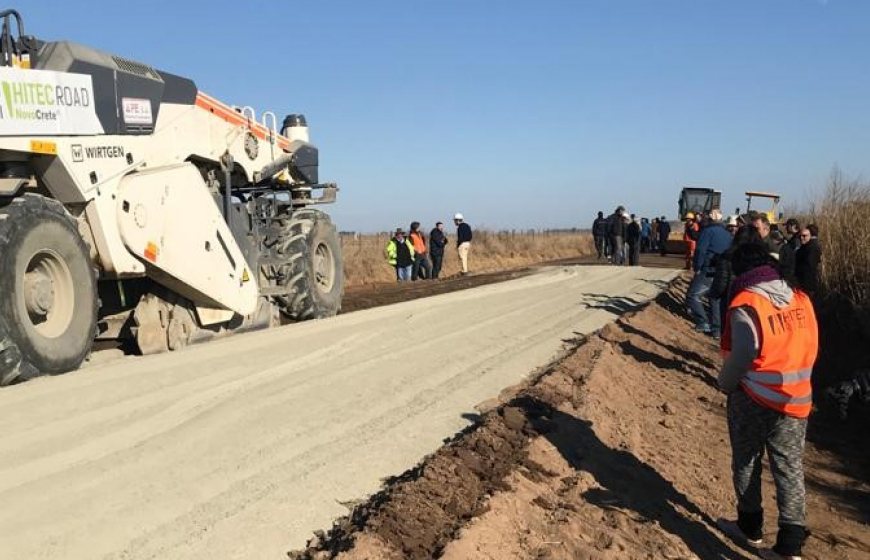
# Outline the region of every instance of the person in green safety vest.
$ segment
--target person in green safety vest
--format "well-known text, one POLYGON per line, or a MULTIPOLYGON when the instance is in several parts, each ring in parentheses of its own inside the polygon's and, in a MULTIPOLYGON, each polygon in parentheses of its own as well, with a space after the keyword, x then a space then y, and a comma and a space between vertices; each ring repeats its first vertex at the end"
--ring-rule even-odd
POLYGON ((413 263, 414 247, 401 228, 397 228, 393 236, 386 245, 385 252, 388 263, 396 269, 397 282, 411 281, 413 263))

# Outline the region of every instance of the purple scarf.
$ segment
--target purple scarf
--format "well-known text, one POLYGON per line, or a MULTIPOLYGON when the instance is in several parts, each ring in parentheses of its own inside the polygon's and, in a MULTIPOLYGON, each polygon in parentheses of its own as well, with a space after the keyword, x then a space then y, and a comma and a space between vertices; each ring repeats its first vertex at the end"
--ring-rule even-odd
POLYGON ((778 280, 782 277, 776 269, 769 265, 764 265, 750 270, 736 277, 732 284, 730 292, 732 297, 741 291, 755 285, 765 282, 778 280))

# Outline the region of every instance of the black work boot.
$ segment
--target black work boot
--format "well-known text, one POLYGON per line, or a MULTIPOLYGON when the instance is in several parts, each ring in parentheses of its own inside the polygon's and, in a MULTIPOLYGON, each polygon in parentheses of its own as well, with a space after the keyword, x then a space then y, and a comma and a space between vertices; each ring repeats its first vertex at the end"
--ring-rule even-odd
POLYGON ((782 557, 789 558, 800 558, 802 555, 802 547, 809 533, 804 526, 789 524, 780 524, 777 536, 776 543, 773 548, 773 551, 782 557))
POLYGON ((762 531, 763 523, 763 512, 742 512, 738 510, 738 519, 734 521, 726 519, 718 519, 717 525, 729 538, 741 545, 747 544, 753 547, 759 547, 762 543, 763 535, 762 531))
POLYGON ((760 543, 763 537, 763 511, 751 512, 744 512, 738 511, 737 525, 749 541, 753 543, 760 543))

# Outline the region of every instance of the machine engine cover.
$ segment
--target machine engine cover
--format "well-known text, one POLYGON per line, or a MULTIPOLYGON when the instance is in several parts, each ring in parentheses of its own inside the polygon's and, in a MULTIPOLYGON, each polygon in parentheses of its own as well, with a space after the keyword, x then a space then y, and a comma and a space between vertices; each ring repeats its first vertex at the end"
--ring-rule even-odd
POLYGON ((185 163, 130 174, 121 181, 118 193, 118 220, 122 239, 128 250, 145 263, 149 277, 198 304, 207 307, 215 303, 245 316, 255 311, 258 295, 256 280, 195 165, 185 163))

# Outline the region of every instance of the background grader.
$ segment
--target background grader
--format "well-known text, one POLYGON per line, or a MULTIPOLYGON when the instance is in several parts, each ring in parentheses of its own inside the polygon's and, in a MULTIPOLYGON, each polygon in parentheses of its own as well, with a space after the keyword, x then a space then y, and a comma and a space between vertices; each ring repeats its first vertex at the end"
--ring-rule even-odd
POLYGON ((47 42, 25 35, 20 15, 12 9, 0 12, 3 25, 0 37, 0 384, 77 369, 90 351, 95 338, 121 339, 146 354, 178 349, 190 343, 237 330, 269 327, 278 323, 281 314, 296 321, 337 314, 343 290, 342 262, 336 229, 327 215, 311 206, 335 201, 337 185, 318 181, 318 149, 308 142, 308 128, 303 115, 287 115, 279 131, 276 115, 266 111, 258 121, 253 109, 230 107, 199 91, 191 80, 130 60, 67 41, 47 42))

